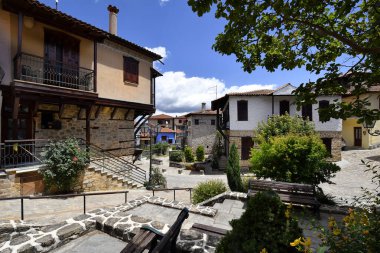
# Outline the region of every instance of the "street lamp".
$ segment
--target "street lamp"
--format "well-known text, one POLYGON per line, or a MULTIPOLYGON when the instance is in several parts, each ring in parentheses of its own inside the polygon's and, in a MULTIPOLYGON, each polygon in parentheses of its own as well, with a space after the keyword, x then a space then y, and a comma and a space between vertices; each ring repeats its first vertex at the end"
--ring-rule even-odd
POLYGON ((374 130, 373 133, 371 129, 373 129, 376 123, 376 120, 370 120, 366 119, 368 120, 364 120, 363 124, 364 128, 366 128, 369 135, 374 136, 380 136, 380 130, 374 130))
POLYGON ((150 146, 149 151, 150 156, 149 171, 149 186, 151 186, 152 167, 152 137, 154 138, 160 130, 160 125, 152 126, 148 124, 145 124, 145 125, 141 127, 141 131, 140 136, 147 136, 149 135, 150 146))

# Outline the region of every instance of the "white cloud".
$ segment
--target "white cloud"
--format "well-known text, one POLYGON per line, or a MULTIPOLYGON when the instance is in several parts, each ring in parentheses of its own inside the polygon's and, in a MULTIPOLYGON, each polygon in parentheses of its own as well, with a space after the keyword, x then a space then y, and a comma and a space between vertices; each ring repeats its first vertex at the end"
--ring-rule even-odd
POLYGON ((277 85, 266 85, 254 84, 238 86, 227 87, 223 81, 213 77, 208 78, 202 77, 187 77, 185 73, 181 71, 171 71, 163 73, 163 76, 156 79, 156 97, 157 113, 164 113, 174 115, 181 115, 185 113, 200 110, 202 101, 207 103, 207 108, 211 108, 211 101, 216 99, 216 90, 215 86, 217 86, 217 96, 218 98, 228 93, 236 91, 250 91, 260 89, 272 89, 277 85))
MULTIPOLYGON (((146 47, 144 48, 155 53, 161 56, 163 56, 162 57, 161 61, 164 62, 168 57, 170 53, 166 48, 162 46, 157 46, 159 47, 152 48, 146 47)), ((160 70, 161 63, 156 61, 155 63, 154 61, 154 68, 160 70)))
POLYGON ((159 0, 160 4, 160 6, 163 6, 169 2, 171 0, 159 0))

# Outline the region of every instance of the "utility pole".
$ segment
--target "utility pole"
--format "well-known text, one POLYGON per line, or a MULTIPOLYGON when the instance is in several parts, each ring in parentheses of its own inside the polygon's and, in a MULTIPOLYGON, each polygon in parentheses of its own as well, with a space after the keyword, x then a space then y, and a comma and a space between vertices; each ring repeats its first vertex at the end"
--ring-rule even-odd
POLYGON ((56 8, 57 11, 58 9, 58 4, 59 0, 55 0, 56 8))

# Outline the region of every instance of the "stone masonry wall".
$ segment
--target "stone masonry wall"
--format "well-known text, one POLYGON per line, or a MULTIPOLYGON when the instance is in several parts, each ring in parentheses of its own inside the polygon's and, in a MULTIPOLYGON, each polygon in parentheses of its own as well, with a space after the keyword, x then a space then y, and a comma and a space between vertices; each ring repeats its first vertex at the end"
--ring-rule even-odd
POLYGON ((340 161, 341 159, 342 138, 342 134, 341 132, 333 131, 320 131, 318 132, 321 138, 332 138, 331 148, 331 152, 332 158, 331 156, 331 161, 340 161))
MULTIPOLYGON (((94 106, 91 112, 91 119, 90 123, 91 129, 91 143, 96 145, 104 149, 113 149, 113 152, 118 155, 129 155, 133 154, 134 142, 134 124, 133 120, 134 114, 134 110, 130 110, 126 118, 125 117, 127 110, 118 108, 114 115, 114 119, 110 119, 114 108, 108 107, 101 107, 97 118, 96 116, 97 106, 94 106)), ((80 108, 75 105, 65 105, 60 120, 58 114, 59 108, 55 105, 41 104, 39 107, 39 111, 34 119, 35 121, 35 139, 63 139, 68 137, 72 137, 85 139, 86 133, 85 110, 80 108), (58 130, 54 129, 41 129, 41 111, 54 111, 54 120, 58 120, 61 121, 62 128, 58 130)))
POLYGON ((206 155, 212 153, 212 147, 214 143, 216 134, 216 125, 211 125, 211 121, 213 118, 216 122, 216 115, 194 115, 189 118, 191 122, 191 126, 189 128, 189 134, 187 138, 187 144, 195 151, 198 146, 204 146, 206 155), (194 125, 194 119, 199 119, 199 125, 194 125))
POLYGON ((123 181, 121 180, 115 179, 110 175, 105 174, 107 173, 103 173, 92 168, 87 168, 83 174, 82 174, 78 180, 78 184, 74 187, 75 190, 80 191, 88 192, 93 191, 103 191, 108 190, 106 191, 115 190, 123 190, 127 189, 127 187, 123 185, 123 181))
MULTIPOLYGON (((239 156, 241 157, 241 138, 244 137, 254 137, 254 131, 252 130, 239 130, 241 131, 234 130, 230 130, 229 133, 229 138, 230 144, 229 142, 230 147, 233 143, 237 146, 239 156)), ((243 167, 249 167, 250 163, 249 164, 249 160, 240 160, 240 166, 243 167)))

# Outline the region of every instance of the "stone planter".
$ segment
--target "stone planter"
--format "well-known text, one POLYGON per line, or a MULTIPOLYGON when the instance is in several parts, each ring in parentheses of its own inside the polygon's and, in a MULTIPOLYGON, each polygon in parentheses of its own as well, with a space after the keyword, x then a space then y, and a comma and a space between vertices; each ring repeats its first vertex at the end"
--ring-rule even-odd
POLYGON ((179 169, 178 172, 178 174, 182 174, 182 169, 179 169))

